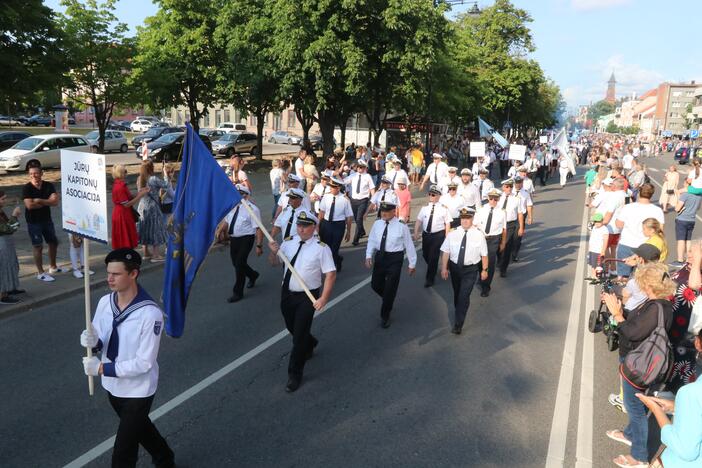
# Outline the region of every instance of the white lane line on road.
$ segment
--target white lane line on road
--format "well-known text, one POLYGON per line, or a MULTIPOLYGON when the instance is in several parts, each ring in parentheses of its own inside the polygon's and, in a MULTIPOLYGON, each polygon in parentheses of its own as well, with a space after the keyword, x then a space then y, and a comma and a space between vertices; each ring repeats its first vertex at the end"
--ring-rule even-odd
MULTIPOLYGON (((251 350, 194 385, 150 413, 151 421, 158 419, 226 376, 289 335, 288 330, 283 330, 251 350)), ((64 468, 79 468, 94 460, 112 448, 116 436, 112 436, 71 462, 64 466, 64 468)), ((327 305, 322 311, 316 314, 315 318, 324 313, 372 281, 370 276, 365 279, 332 300, 327 305)))
POLYGON ((647 167, 647 170, 649 170, 653 172, 659 172, 659 169, 651 167, 647 167))
POLYGON ((548 449, 545 466, 549 468, 560 468, 564 466, 573 383, 573 378, 575 363, 576 347, 578 339, 578 329, 581 322, 582 311, 581 306, 584 281, 584 271, 587 240, 587 209, 583 208, 578 256, 576 266, 571 304, 564 346, 562 362, 555 402, 548 449))
POLYGON ((587 325, 590 312, 595 306, 595 291, 593 286, 585 285, 585 312, 584 316, 581 376, 579 401, 577 439, 575 468, 591 468, 593 464, 593 429, 594 409, 593 405, 594 397, 594 334, 590 332, 587 325))

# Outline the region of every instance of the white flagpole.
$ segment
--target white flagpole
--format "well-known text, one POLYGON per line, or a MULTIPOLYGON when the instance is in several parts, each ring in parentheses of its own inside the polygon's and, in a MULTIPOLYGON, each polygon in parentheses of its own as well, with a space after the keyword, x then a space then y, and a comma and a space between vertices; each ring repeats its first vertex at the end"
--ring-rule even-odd
MULTIPOLYGON (((278 250, 277 255, 284 263, 298 282, 303 288, 305 293, 313 304, 316 300, 303 280, 297 271, 292 265, 289 260, 281 250, 278 250)), ((275 241, 262 222, 255 214, 246 200, 242 198, 241 203, 248 212, 251 218, 255 220, 258 226, 270 242, 275 242, 275 241)))
MULTIPOLYGON (((91 304, 90 289, 89 246, 89 239, 83 237, 83 252, 84 260, 83 264, 84 282, 85 310, 86 330, 93 333, 93 329, 91 319, 91 304)), ((89 393, 90 397, 94 395, 94 381, 93 376, 88 376, 89 393)), ((92 350, 89 346, 86 350, 88 358, 92 357, 92 350)))

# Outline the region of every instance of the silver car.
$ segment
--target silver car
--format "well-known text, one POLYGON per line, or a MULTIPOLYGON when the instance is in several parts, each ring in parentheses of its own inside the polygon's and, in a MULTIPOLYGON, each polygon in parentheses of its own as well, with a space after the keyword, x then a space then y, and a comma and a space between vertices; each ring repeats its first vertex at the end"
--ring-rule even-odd
MULTIPOLYGON (((108 152, 117 151, 115 152, 126 153, 128 150, 128 143, 126 138, 121 131, 105 130, 104 152, 108 152)), ((94 152, 98 151, 99 145, 99 131, 92 131, 85 136, 94 152)))
POLYGON ((230 157, 235 154, 247 153, 252 154, 256 154, 257 146, 257 137, 255 133, 243 132, 241 133, 228 133, 222 136, 217 140, 212 142, 212 151, 214 155, 223 155, 230 157))
POLYGON ((268 141, 269 143, 284 144, 295 145, 299 145, 301 141, 301 137, 297 136, 286 131, 274 131, 270 136, 268 141))
POLYGON ((56 168, 60 167, 60 149, 67 149, 83 152, 90 152, 90 147, 87 141, 82 135, 66 134, 47 134, 33 136, 25 139, 16 144, 11 148, 0 153, 0 170, 11 171, 26 171, 29 163, 33 161, 39 161, 42 167, 47 168, 56 168))

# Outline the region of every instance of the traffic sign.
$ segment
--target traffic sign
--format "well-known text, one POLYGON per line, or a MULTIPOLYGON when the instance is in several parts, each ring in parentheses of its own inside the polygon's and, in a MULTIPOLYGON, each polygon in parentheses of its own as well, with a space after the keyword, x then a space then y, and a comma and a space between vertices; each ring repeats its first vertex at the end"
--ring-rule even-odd
POLYGON ((690 135, 689 133, 690 138, 695 139, 697 139, 699 136, 699 130, 693 130, 695 129, 691 130, 690 131, 690 135))

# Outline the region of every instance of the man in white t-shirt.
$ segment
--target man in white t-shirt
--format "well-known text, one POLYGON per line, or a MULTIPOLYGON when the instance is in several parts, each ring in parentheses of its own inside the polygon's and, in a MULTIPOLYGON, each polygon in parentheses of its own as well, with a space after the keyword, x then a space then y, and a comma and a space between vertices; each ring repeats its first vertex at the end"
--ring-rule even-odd
POLYGON ((623 156, 622 160, 622 164, 625 171, 631 170, 632 168, 632 164, 634 160, 634 156, 629 152, 628 152, 623 156))
POLYGON ((295 173, 301 180, 300 184, 300 188, 304 191, 306 188, 306 179, 311 176, 307 174, 304 170, 304 166, 307 153, 304 148, 299 150, 298 157, 295 161, 294 165, 295 173))
MULTIPOLYGON (((664 225, 665 221, 663 212, 661 208, 651 203, 651 199, 656 189, 650 184, 643 184, 640 189, 638 201, 624 206, 617 215, 615 222, 616 226, 622 230, 617 251, 617 258, 621 260, 630 257, 633 253, 633 249, 637 247, 646 241, 642 224, 647 218, 654 218, 659 221, 662 230, 664 225)), ((632 271, 631 267, 620 261, 617 265, 617 274, 620 278, 630 276, 632 271)))

